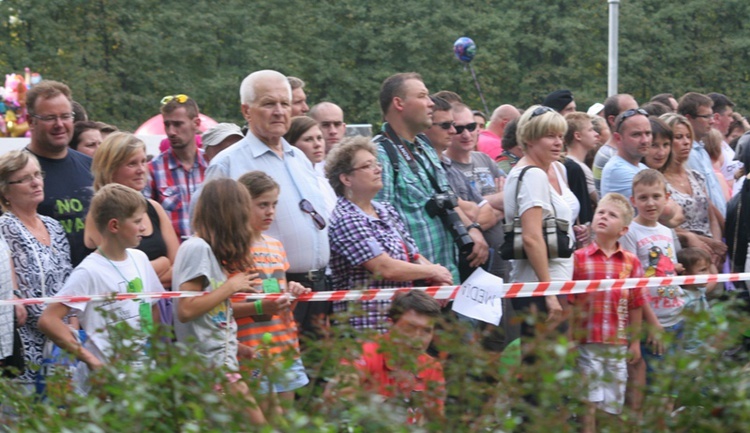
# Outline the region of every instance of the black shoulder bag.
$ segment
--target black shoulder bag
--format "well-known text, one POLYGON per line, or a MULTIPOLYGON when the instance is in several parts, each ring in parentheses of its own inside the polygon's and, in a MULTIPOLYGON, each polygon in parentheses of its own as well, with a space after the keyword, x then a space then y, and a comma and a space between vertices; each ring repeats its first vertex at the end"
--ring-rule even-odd
MULTIPOLYGON (((547 248, 547 257, 551 259, 554 258, 567 258, 571 257, 573 250, 568 232, 570 222, 557 218, 556 210, 552 202, 551 191, 550 192, 550 204, 553 210, 553 215, 543 219, 542 224, 542 232, 547 248)), ((520 216, 516 215, 511 222, 504 225, 504 242, 500 249, 501 257, 506 260, 522 260, 528 258, 523 246, 521 221, 520 216)), ((523 168, 517 181, 515 197, 517 202, 518 194, 523 177, 528 170, 532 168, 542 168, 530 165, 523 168)))

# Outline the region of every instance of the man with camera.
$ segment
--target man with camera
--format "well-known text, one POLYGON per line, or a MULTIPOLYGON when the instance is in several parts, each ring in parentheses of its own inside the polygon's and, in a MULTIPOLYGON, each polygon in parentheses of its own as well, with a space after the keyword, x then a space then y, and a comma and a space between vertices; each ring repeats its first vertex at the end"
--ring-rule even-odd
POLYGON ((464 254, 472 267, 481 266, 488 258, 488 248, 478 224, 472 222, 457 206, 457 198, 449 186, 438 155, 422 133, 432 125, 433 103, 420 75, 416 73, 399 73, 388 78, 382 83, 379 100, 385 120, 381 133, 374 140, 378 147, 378 158, 383 167, 383 188, 375 199, 391 203, 400 214, 421 252, 430 261, 441 264, 450 270, 455 281, 459 282, 457 247, 459 253, 464 254))

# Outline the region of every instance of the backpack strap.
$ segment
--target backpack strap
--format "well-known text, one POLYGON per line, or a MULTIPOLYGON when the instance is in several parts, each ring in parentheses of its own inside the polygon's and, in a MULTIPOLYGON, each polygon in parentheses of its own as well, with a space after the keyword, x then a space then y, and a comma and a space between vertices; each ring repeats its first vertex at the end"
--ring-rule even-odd
POLYGON ((399 170, 399 160, 397 151, 394 144, 383 134, 378 134, 373 140, 376 144, 381 144, 385 150, 388 156, 392 166, 395 174, 394 179, 398 176, 399 170))

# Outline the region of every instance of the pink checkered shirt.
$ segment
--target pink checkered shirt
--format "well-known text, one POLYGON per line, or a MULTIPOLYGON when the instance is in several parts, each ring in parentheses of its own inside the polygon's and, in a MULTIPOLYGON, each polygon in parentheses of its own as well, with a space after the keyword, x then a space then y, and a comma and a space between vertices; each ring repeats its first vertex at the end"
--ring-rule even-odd
POLYGON ((191 234, 190 227, 189 205, 192 195, 203 183, 207 164, 204 158, 202 149, 197 149, 196 159, 190 170, 185 170, 181 163, 177 160, 170 148, 153 159, 149 164, 149 181, 143 192, 144 196, 159 202, 170 217, 176 233, 181 240, 191 234))

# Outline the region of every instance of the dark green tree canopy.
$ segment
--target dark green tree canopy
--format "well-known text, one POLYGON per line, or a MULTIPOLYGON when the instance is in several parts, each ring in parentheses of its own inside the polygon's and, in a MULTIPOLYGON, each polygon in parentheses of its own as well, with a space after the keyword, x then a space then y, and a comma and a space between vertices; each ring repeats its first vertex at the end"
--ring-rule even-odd
MULTIPOLYGON (((348 123, 377 123, 381 119, 376 99, 382 79, 395 72, 420 71, 431 91, 446 89, 458 92, 475 109, 482 106, 469 71, 452 55, 452 44, 459 36, 470 36, 479 46, 473 64, 491 109, 505 102, 523 107, 540 102, 546 93, 559 88, 572 89, 581 109, 606 98, 607 83, 607 46, 608 6, 605 0, 522 2, 506 0, 429 0, 424 2, 343 0, 301 1, 252 1, 195 2, 128 0, 0 0, 0 71, 21 72, 26 65, 46 78, 67 82, 92 117, 130 130, 158 112, 161 96, 184 92, 197 100, 203 112, 220 121, 240 122, 238 87, 242 79, 253 70, 269 68, 305 79, 309 102, 332 100, 344 108, 348 123)), ((712 2, 705 0, 622 0, 620 7, 620 92, 633 93, 641 103, 658 93, 670 92, 678 96, 687 91, 723 92, 735 101, 742 112, 750 95, 748 71, 750 2, 739 0, 712 2)))

